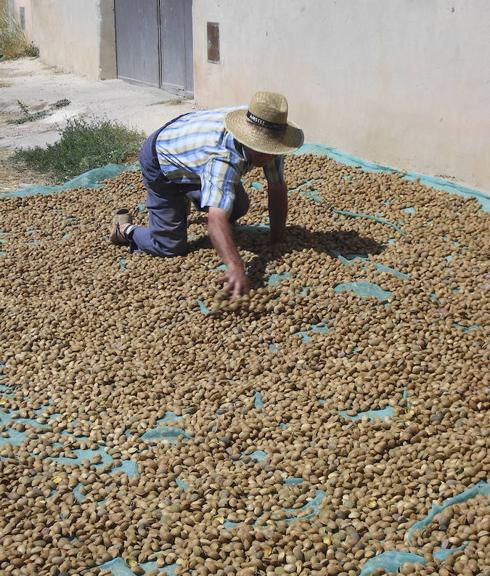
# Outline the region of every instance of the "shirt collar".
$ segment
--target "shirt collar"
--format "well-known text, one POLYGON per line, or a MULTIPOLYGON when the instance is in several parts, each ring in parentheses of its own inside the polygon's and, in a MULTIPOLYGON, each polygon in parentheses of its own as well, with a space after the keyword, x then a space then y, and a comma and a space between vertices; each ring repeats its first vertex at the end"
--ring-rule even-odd
POLYGON ((236 138, 233 139, 235 147, 240 156, 244 159, 247 164, 250 164, 250 161, 247 156, 246 153, 245 147, 238 141, 237 142, 236 138))

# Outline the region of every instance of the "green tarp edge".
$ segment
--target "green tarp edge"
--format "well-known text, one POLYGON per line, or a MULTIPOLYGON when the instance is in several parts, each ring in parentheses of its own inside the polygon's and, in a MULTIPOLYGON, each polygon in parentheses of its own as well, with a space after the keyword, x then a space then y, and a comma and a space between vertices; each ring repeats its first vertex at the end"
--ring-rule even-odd
MULTIPOLYGON (((425 175, 414 172, 406 172, 389 167, 367 161, 324 145, 314 144, 305 144, 294 153, 297 154, 310 154, 326 156, 344 165, 358 167, 367 172, 402 174, 404 179, 411 180, 417 180, 423 184, 436 189, 465 197, 476 198, 484 211, 490 212, 490 196, 481 191, 471 188, 440 178, 425 175)), ((76 177, 61 185, 50 186, 46 185, 31 185, 15 191, 3 193, 2 197, 24 197, 39 194, 55 194, 68 189, 79 188, 97 188, 102 186, 103 181, 112 178, 126 171, 139 171, 139 163, 131 164, 111 164, 88 171, 76 177)))
POLYGON ((49 195, 59 193, 69 189, 82 188, 97 188, 102 187, 104 181, 115 177, 126 171, 136 171, 140 169, 139 163, 134 163, 130 164, 111 164, 90 170, 60 185, 30 185, 15 191, 3 193, 2 197, 26 197, 36 195, 49 195))

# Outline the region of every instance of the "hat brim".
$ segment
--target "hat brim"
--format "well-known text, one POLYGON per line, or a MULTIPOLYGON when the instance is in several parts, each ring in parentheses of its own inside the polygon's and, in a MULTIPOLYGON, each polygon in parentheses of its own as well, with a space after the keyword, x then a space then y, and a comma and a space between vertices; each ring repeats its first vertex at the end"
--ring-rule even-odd
POLYGON ((304 141, 304 135, 302 130, 292 122, 288 121, 287 126, 284 130, 276 131, 268 130, 254 125, 247 119, 246 115, 247 111, 243 109, 230 111, 226 116, 224 121, 226 129, 241 143, 253 150, 263 153, 277 155, 291 153, 302 145, 304 141))

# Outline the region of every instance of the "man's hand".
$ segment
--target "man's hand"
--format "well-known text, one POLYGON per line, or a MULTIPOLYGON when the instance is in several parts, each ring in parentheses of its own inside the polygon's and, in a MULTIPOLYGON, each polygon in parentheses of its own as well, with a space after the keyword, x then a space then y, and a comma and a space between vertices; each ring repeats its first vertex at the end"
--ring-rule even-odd
POLYGON ((225 282, 225 289, 231 293, 233 297, 238 297, 248 292, 249 288, 248 280, 245 273, 244 266, 234 242, 231 229, 226 212, 220 208, 210 207, 208 214, 208 230, 213 245, 227 268, 223 281, 225 282))
POLYGON ((239 297, 249 292, 249 281, 242 266, 233 266, 233 265, 228 268, 224 277, 220 280, 225 283, 224 287, 226 291, 230 292, 232 297, 239 297))

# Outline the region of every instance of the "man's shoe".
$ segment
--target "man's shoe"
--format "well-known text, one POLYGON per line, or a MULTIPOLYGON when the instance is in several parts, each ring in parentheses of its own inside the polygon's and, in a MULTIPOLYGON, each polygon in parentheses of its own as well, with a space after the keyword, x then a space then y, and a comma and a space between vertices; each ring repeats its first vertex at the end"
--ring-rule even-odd
POLYGON ((112 244, 120 246, 129 246, 130 244, 128 239, 121 229, 121 226, 125 224, 132 224, 132 218, 127 209, 119 209, 115 214, 113 220, 113 225, 111 230, 109 239, 112 244))

